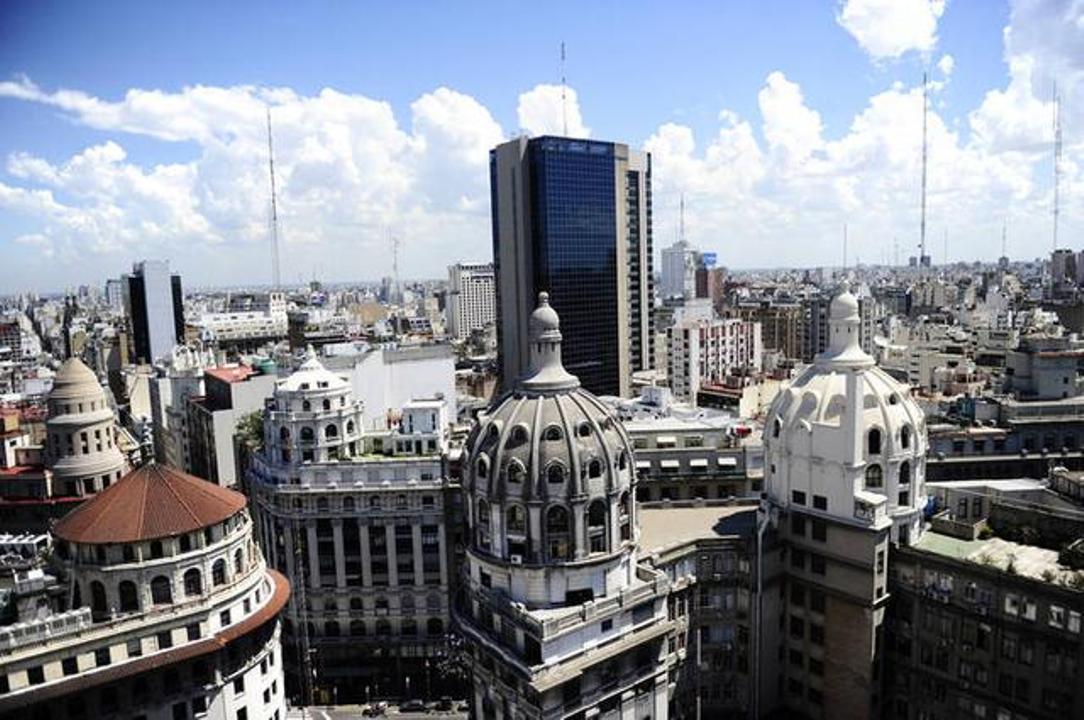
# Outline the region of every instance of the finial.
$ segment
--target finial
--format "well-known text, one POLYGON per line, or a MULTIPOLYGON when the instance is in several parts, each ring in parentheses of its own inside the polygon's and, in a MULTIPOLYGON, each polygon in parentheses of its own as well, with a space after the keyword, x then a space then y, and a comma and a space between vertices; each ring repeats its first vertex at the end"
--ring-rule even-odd
POLYGON ((545 291, 541 291, 538 295, 538 306, 549 306, 549 293, 545 291))

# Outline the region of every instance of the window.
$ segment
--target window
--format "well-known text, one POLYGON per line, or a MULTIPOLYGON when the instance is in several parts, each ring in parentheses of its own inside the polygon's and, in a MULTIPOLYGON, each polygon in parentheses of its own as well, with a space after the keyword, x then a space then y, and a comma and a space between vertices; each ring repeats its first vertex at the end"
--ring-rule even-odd
POLYGON ((796 504, 802 505, 806 505, 806 495, 804 491, 793 490, 792 493, 792 502, 796 504))
POLYGON ((224 559, 218 559, 213 563, 212 570, 212 580, 214 586, 219 586, 225 584, 226 580, 226 567, 224 559))
POLYGON ((909 425, 904 425, 901 429, 900 438, 901 448, 906 449, 910 449, 911 439, 911 429, 909 425))
POLYGON ((526 532, 526 515, 522 506, 516 505, 511 505, 506 512, 506 523, 508 532, 522 534, 526 532))
POLYGON ((172 586, 169 578, 162 576, 157 576, 152 580, 151 585, 152 602, 156 605, 172 603, 172 586))
POLYGON ((905 461, 901 463, 899 470, 899 479, 898 481, 900 485, 908 485, 911 481, 911 470, 909 461, 905 461))
POLYGON ((607 526, 607 510, 604 502, 600 500, 596 500, 589 506, 588 517, 588 534, 591 552, 606 552, 608 545, 606 534, 607 526))
POLYGON ((76 657, 70 657, 62 659, 62 670, 64 675, 68 676, 76 674, 78 671, 78 662, 76 657))
POLYGON ((880 428, 873 428, 869 430, 867 437, 867 453, 870 455, 881 455, 882 435, 880 428))
POLYGON ((131 658, 142 657, 142 643, 141 639, 135 638, 127 641, 126 648, 128 657, 131 658))
POLYGON ((131 581, 126 580, 119 582, 118 589, 120 603, 121 612, 134 612, 139 610, 138 597, 137 589, 135 583, 131 581))
POLYGON ((563 483, 565 479, 565 475, 563 467, 558 463, 551 463, 547 469, 547 481, 550 483, 563 483))
POLYGON ((30 685, 38 685, 44 683, 45 679, 44 674, 43 667, 39 665, 27 668, 28 681, 30 685))
POLYGON ((95 663, 96 667, 103 667, 109 665, 111 662, 110 647, 95 649, 95 663))
POLYGON ((199 623, 193 623, 186 626, 186 634, 188 642, 198 640, 201 636, 200 627, 199 623))
POLYGON ((556 425, 549 425, 544 432, 544 441, 554 442, 562 440, 563 434, 560 428, 556 425))
POLYGON ((244 679, 243 675, 238 675, 233 681, 233 690, 235 694, 239 694, 244 692, 245 686, 244 679))
POLYGON ((813 573, 821 575, 824 575, 826 571, 826 562, 824 556, 811 553, 810 556, 810 567, 813 573))
POLYGON ((161 650, 172 648, 172 635, 170 631, 164 631, 157 633, 156 637, 158 648, 161 650))
POLYGON ((867 488, 871 488, 878 489, 883 488, 883 470, 881 466, 875 464, 867 467, 865 475, 865 483, 867 488))
POLYGON ((811 523, 811 538, 816 541, 822 542, 826 542, 827 526, 823 520, 814 519, 811 523))
POLYGON ((546 515, 546 544, 548 557, 553 560, 566 560, 571 559, 569 514, 566 508, 559 506, 553 506, 548 509, 546 515))
POLYGON ((805 532, 805 520, 803 516, 798 514, 792 514, 790 524, 791 530, 791 534, 797 536, 804 536, 805 532))
POLYGON ((231 622, 231 613, 229 609, 227 609, 220 612, 219 619, 221 627, 227 627, 231 622))
POLYGON ((827 510, 827 498, 822 495, 813 495, 813 505, 814 509, 825 511, 827 510))
POLYGON ((817 624, 810 624, 810 642, 816 645, 824 645, 824 626, 817 624))
POLYGON ((186 597, 197 596, 202 593, 202 581, 201 574, 198 568, 191 568, 185 572, 183 577, 184 587, 186 597))

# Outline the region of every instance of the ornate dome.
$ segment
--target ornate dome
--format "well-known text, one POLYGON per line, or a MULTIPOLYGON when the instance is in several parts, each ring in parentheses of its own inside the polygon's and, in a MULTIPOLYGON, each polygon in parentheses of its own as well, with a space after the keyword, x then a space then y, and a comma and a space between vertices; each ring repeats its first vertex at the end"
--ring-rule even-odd
POLYGON ((101 385, 95 373, 80 359, 73 357, 64 362, 54 378, 52 390, 49 395, 50 399, 61 400, 75 399, 100 396, 104 401, 104 393, 101 385))
POLYGON ((349 383, 341 377, 325 368, 317 356, 313 347, 309 345, 306 350, 305 359, 296 371, 280 384, 275 391, 296 392, 326 390, 341 390, 349 388, 349 383))
POLYGON ((917 517, 922 506, 926 443, 924 414, 910 396, 909 388, 885 373, 858 344, 859 317, 857 300, 844 288, 831 304, 829 348, 815 359, 814 363, 775 398, 768 412, 765 431, 766 485, 770 498, 779 505, 802 504, 854 522, 886 527, 891 523, 918 531, 917 517))
MULTIPOLYGON (((631 557, 635 546, 633 449, 625 429, 604 405, 565 370, 561 362, 559 319, 543 292, 529 323, 531 335, 531 370, 479 420, 467 441, 465 478, 472 530, 472 553, 491 562, 531 565, 612 563, 616 558, 631 557)), ((605 594, 606 580, 596 583, 595 596, 605 594)))

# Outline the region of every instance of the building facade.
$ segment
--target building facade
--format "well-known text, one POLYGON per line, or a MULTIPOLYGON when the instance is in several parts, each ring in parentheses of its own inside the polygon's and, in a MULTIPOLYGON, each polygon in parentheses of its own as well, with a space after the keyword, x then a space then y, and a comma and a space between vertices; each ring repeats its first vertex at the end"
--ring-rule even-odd
POLYGON ((490 174, 499 353, 503 387, 510 388, 530 369, 528 338, 519 329, 527 326, 538 291, 553 292, 555 308, 563 316, 569 345, 564 361, 590 391, 601 394, 629 396, 632 373, 654 367, 651 157, 622 144, 547 136, 506 142, 490 152, 490 174))
POLYGON ((474 713, 479 718, 619 717, 666 718, 668 711, 666 639, 673 626, 667 617, 666 599, 670 584, 665 574, 638 562, 639 533, 631 443, 619 421, 562 366, 559 318, 543 292, 530 322, 531 371, 473 428, 464 457, 464 508, 470 534, 462 582, 455 609, 457 623, 467 640, 473 679, 474 713))
POLYGON ((494 323, 496 315, 495 310, 495 281, 493 263, 461 263, 448 267, 449 280, 447 305, 447 332, 450 337, 460 340, 466 339, 473 330, 484 328, 494 323))
POLYGON ((731 374, 758 374, 762 365, 762 353, 761 328, 758 322, 731 318, 723 319, 687 321, 671 326, 667 332, 668 357, 667 378, 675 398, 695 404, 701 385, 721 382, 731 374))
POLYGON ((284 720, 286 711, 278 617, 291 591, 283 575, 267 569, 254 539, 244 496, 154 463, 128 474, 56 524, 53 577, 39 571, 17 580, 12 594, 21 622, 0 627, 0 717, 67 720, 90 717, 141 717, 150 720, 177 720, 184 718, 284 720))
POLYGON ((785 358, 797 359, 802 357, 805 316, 804 308, 799 304, 769 301, 764 301, 753 304, 741 304, 733 309, 732 315, 747 321, 760 323, 763 349, 779 351, 785 358))
POLYGON ((458 489, 447 481, 444 466, 448 423, 444 402, 435 400, 408 402, 395 429, 363 432, 363 409, 346 380, 323 367, 312 351, 298 370, 279 384, 264 413, 264 449, 253 459, 251 483, 262 543, 270 563, 292 579, 295 592, 286 616, 287 669, 291 692, 306 702, 360 702, 383 697, 433 696, 451 690, 443 684, 437 666, 445 654, 453 578, 451 568, 458 489))

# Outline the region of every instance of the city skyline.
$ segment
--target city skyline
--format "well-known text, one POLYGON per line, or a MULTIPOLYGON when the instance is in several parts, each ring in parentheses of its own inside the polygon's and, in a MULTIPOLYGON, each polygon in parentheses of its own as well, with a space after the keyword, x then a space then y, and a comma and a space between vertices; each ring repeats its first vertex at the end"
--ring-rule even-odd
POLYGON ((943 235, 949 233, 949 259, 993 259, 1000 254, 1001 225, 1007 224, 1011 258, 1045 256, 1052 240, 1052 81, 1058 80, 1063 126, 1060 245, 1075 247, 1084 227, 1081 173, 1084 137, 1072 120, 1084 115, 1084 9, 1069 2, 1011 2, 1004 5, 851 1, 819 5, 778 3, 775 12, 676 8, 664 14, 639 8, 557 6, 528 33, 499 38, 486 23, 519 21, 488 6, 431 10, 421 18, 384 7, 341 11, 232 8, 220 24, 199 22, 206 10, 185 14, 127 6, 105 13, 65 6, 63 14, 18 2, 4 7, 5 42, 0 43, 0 156, 0 264, 19 270, 5 276, 0 293, 102 283, 140 258, 165 258, 195 286, 267 283, 270 278, 265 103, 274 120, 284 279, 373 280, 392 271, 390 236, 400 237, 400 275, 436 278, 453 262, 491 260, 487 151, 520 132, 566 134, 619 142, 653 153, 656 252, 676 239, 679 196, 685 194, 689 242, 737 268, 841 264, 843 222, 849 227, 851 261, 892 262, 898 240, 900 263, 916 251, 919 222, 922 71, 930 70, 929 248, 935 264, 944 260, 943 235), (566 105, 562 114, 559 55, 562 41, 568 49, 566 105))

